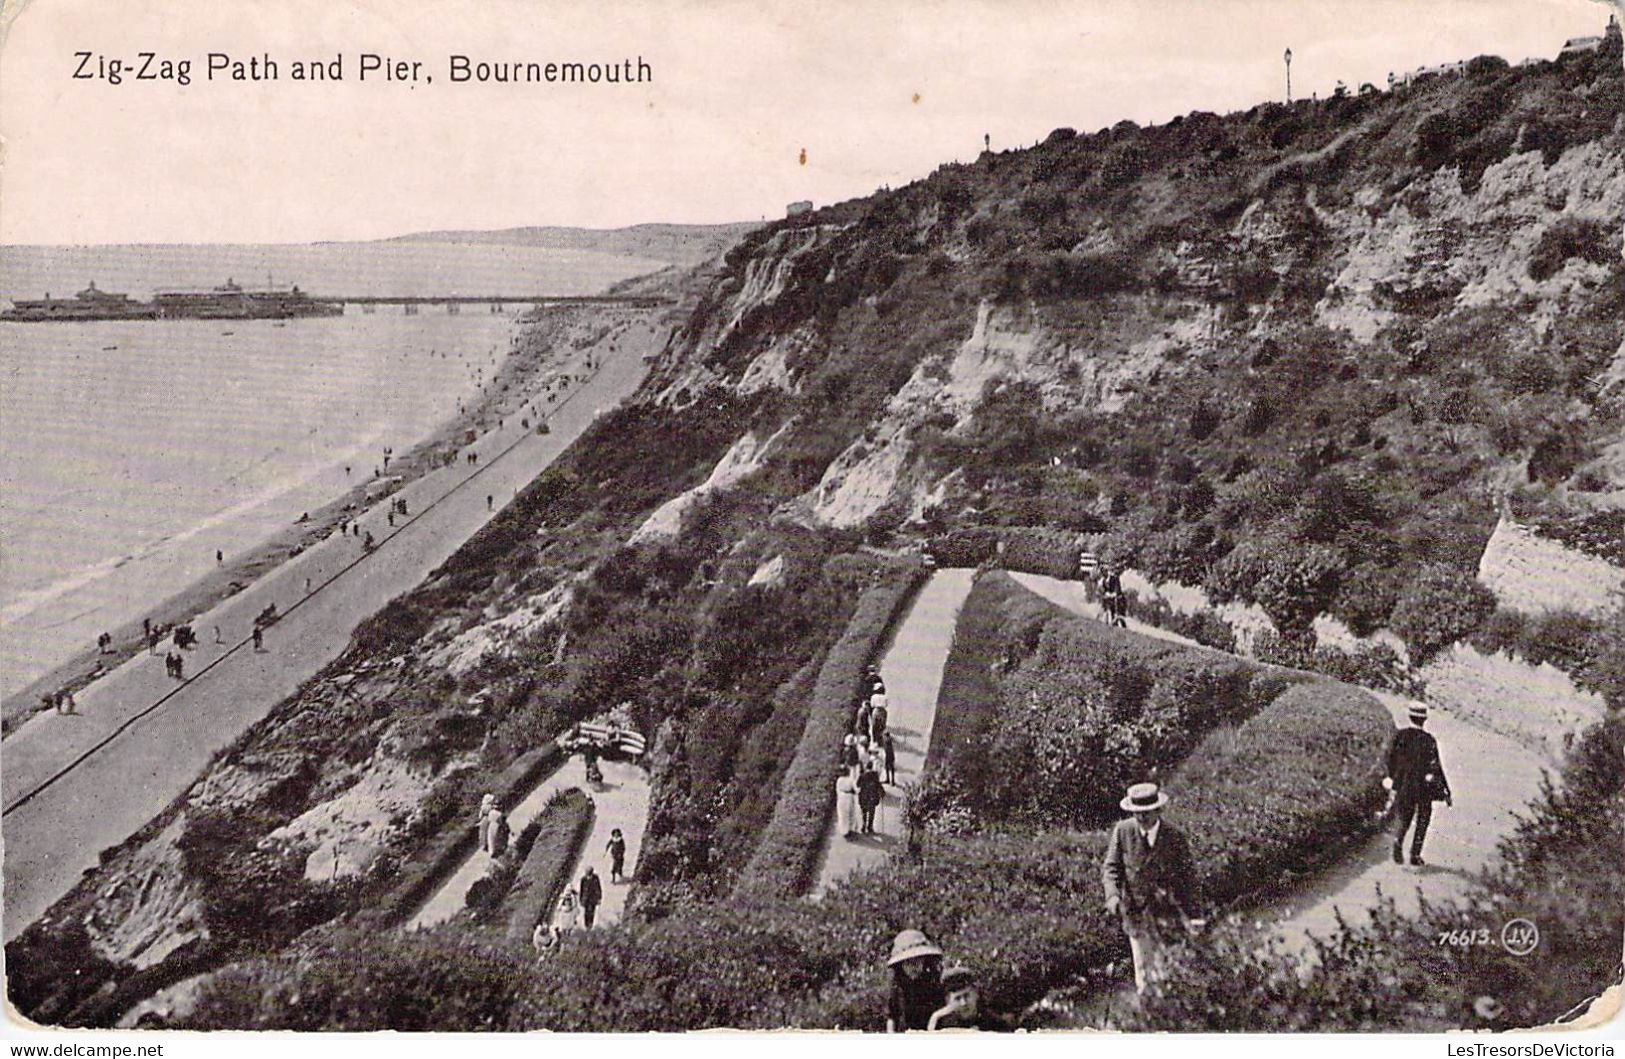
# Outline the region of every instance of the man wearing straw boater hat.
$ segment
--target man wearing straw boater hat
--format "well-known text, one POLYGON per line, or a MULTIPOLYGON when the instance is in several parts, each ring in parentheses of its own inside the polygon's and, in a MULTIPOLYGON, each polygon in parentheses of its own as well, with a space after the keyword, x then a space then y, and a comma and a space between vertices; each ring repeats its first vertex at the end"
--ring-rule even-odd
POLYGON ((1161 810, 1169 800, 1154 782, 1131 785, 1119 806, 1132 815, 1116 824, 1110 835, 1102 872, 1107 912, 1119 916, 1130 943, 1137 992, 1144 992, 1150 979, 1156 977, 1162 950, 1172 933, 1170 923, 1179 920, 1188 933, 1200 928, 1202 921, 1189 914, 1196 902, 1196 886, 1189 845, 1184 835, 1161 818, 1161 810))
POLYGON ((1390 748, 1384 787, 1392 792, 1394 816, 1398 824, 1391 854, 1395 863, 1403 863, 1404 838, 1414 819, 1415 827, 1412 839, 1410 863, 1414 866, 1423 866, 1422 850, 1431 819, 1433 801, 1442 800, 1453 807, 1453 797, 1443 770, 1436 739, 1423 728, 1428 716, 1428 706, 1416 700, 1407 710, 1411 726, 1397 731, 1390 748))

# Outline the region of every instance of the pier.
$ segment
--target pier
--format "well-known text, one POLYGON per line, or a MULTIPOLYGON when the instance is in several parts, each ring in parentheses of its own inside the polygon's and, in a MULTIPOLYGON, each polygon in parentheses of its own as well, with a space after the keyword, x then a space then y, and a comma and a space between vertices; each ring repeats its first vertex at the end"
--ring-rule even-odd
POLYGON ((639 308, 653 308, 672 304, 672 299, 654 295, 632 295, 624 296, 602 295, 559 296, 533 295, 312 295, 311 300, 319 303, 369 306, 388 305, 445 306, 452 311, 454 306, 473 304, 486 304, 500 308, 508 304, 534 306, 599 305, 639 308))

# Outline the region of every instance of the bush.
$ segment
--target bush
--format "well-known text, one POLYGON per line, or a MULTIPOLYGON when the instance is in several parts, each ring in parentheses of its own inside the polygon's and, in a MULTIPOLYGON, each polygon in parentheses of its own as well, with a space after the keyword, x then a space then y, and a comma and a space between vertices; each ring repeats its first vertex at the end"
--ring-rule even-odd
MULTIPOLYGON (((1023 588, 1005 574, 979 575, 960 611, 939 687, 936 717, 926 763, 926 780, 957 789, 980 790, 981 783, 978 773, 984 759, 986 741, 999 713, 999 688, 996 671, 1007 670, 1034 652, 1044 626, 1063 611, 1023 588)), ((920 797, 929 805, 929 790, 920 797)))
POLYGON ((1329 609, 1337 593, 1342 573, 1343 560, 1339 553, 1327 547, 1311 545, 1297 548, 1280 547, 1263 560, 1263 573, 1253 588, 1253 596, 1278 630, 1286 634, 1301 634, 1307 632, 1316 616, 1329 609))
POLYGON ((195 1011, 174 1028, 195 1029, 230 1028, 240 1029, 355 1032, 384 1030, 409 1031, 473 1031, 499 1029, 506 1025, 517 999, 530 987, 529 972, 534 959, 467 939, 453 927, 425 933, 380 932, 352 927, 326 930, 281 957, 233 965, 211 977, 202 988, 195 1011))
POLYGON ((1534 280, 1544 280, 1558 272, 1569 259, 1576 258, 1596 264, 1605 265, 1618 262, 1618 236, 1611 236, 1601 222, 1595 219, 1566 216, 1555 222, 1543 231, 1530 257, 1528 273, 1534 280))
POLYGON ((1003 569, 1065 579, 1075 576, 1081 537, 1075 533, 1043 527, 1017 526, 963 528, 932 538, 928 545, 937 565, 944 568, 966 568, 993 565, 1003 569))
POLYGON ((1439 651, 1471 634, 1495 609, 1494 595, 1472 576, 1442 565, 1431 565, 1423 568, 1401 593, 1391 616, 1391 628, 1406 644, 1414 664, 1422 664, 1439 651))
POLYGON ((837 751, 843 734, 850 728, 852 713, 862 685, 865 666, 875 660, 889 632, 924 579, 924 570, 912 565, 900 577, 865 590, 842 638, 831 648, 818 675, 805 728, 782 784, 779 801, 750 861, 740 875, 736 889, 740 894, 797 895, 806 888, 834 803, 833 780, 838 771, 837 751))
POLYGON ((1126 633, 1042 604, 1001 574, 980 580, 963 608, 939 695, 938 730, 931 747, 932 771, 946 773, 985 821, 1018 821, 1050 825, 1094 826, 1115 817, 1117 801, 1125 784, 1173 765, 1209 728, 1241 719, 1259 704, 1250 695, 1253 666, 1234 658, 1126 633))

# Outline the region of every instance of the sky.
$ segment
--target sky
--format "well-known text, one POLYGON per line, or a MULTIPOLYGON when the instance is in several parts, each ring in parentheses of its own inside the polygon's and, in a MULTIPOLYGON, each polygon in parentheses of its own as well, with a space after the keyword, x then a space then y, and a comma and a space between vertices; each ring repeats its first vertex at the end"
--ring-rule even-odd
POLYGON ((646 222, 710 223, 778 217, 796 199, 825 204, 922 177, 944 162, 974 159, 986 133, 996 149, 1032 144, 1060 125, 1088 132, 1123 119, 1159 123, 1195 109, 1222 113, 1284 96, 1283 50, 1291 47, 1293 95, 1327 94, 1336 82, 1385 84, 1388 73, 1492 52, 1511 60, 1554 56, 1567 37, 1600 33, 1609 9, 1596 0, 1049 0, 601 0, 565 3, 536 0, 178 0, 141 5, 109 0, 11 0, 0 55, 0 243, 263 242, 369 239, 431 229, 555 225, 614 227, 646 222), (654 78, 646 84, 451 84, 447 71, 452 53, 477 61, 649 63, 654 78), (80 51, 138 61, 139 51, 193 62, 192 83, 74 78, 80 51), (213 50, 241 60, 268 53, 280 65, 278 81, 205 81, 205 56, 213 50), (422 63, 417 83, 356 79, 362 52, 422 63), (289 79, 292 61, 344 56, 344 82, 298 83, 289 79))

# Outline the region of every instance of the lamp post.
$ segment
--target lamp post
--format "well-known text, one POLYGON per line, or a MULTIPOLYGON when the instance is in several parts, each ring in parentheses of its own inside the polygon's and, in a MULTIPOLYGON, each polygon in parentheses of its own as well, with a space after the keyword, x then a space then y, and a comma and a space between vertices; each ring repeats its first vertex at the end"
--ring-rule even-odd
POLYGON ((1286 102, 1290 104, 1291 100, 1290 79, 1290 69, 1292 58, 1292 52, 1290 48, 1287 48, 1284 53, 1284 59, 1286 70, 1286 102))

